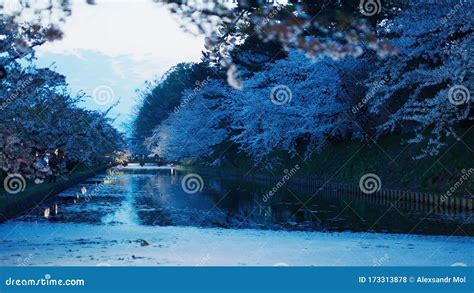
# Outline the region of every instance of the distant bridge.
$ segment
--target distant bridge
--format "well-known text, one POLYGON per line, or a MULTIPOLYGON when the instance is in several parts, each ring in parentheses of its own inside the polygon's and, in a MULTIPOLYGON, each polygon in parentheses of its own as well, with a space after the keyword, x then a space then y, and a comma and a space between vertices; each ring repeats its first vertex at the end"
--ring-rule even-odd
POLYGON ((140 157, 130 157, 132 158, 128 158, 128 163, 131 164, 133 163, 138 164, 157 164, 158 166, 162 166, 172 163, 176 164, 176 162, 173 162, 165 161, 159 158, 140 157))

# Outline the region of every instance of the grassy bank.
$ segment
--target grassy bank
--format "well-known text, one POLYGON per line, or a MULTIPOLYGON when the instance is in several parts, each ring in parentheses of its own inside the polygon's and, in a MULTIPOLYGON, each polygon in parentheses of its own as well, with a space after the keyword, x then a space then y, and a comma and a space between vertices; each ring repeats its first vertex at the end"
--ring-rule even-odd
POLYGON ((25 212, 45 201, 50 199, 60 192, 88 178, 104 172, 109 166, 99 166, 90 168, 85 166, 76 168, 69 176, 60 177, 53 183, 36 184, 27 180, 25 190, 19 193, 13 195, 9 194, 3 189, 3 184, 0 190, 0 223, 20 213, 25 212))
MULTIPOLYGON (((423 146, 405 143, 414 135, 394 135, 382 138, 376 143, 369 143, 354 141, 347 141, 328 144, 320 153, 315 153, 305 160, 297 156, 292 158, 284 153, 274 154, 273 158, 279 158, 281 165, 269 171, 262 168, 262 164, 257 164, 242 153, 236 153, 234 148, 230 148, 226 152, 221 166, 215 168, 245 173, 251 173, 271 175, 283 175, 285 169, 290 169, 297 164, 301 167, 295 177, 306 177, 338 183, 359 184, 360 177, 368 173, 376 173, 381 179, 383 188, 393 188, 414 191, 444 193, 458 181, 464 171, 474 167, 474 127, 456 128, 456 132, 461 139, 450 138, 445 146, 437 156, 426 157, 422 159, 413 159, 421 153, 423 146)), ((474 193, 474 176, 471 176, 467 182, 459 190, 465 195, 474 193)), ((201 167, 206 164, 197 164, 201 167)))

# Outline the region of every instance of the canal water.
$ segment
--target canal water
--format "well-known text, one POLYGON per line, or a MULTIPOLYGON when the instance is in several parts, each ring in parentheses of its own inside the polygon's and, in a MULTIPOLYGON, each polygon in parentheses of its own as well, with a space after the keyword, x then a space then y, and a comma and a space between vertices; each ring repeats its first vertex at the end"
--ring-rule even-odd
POLYGON ((469 252, 473 245, 474 221, 469 213, 455 214, 443 211, 433 211, 410 208, 398 203, 377 203, 349 197, 300 191, 286 185, 271 197, 265 196, 274 186, 226 179, 221 177, 191 174, 186 171, 133 166, 94 177, 61 193, 52 201, 42 204, 29 213, 0 225, 1 243, 0 261, 12 265, 21 263, 35 265, 61 264, 164 265, 272 265, 276 264, 321 265, 373 265, 378 262, 396 265, 424 265, 429 264, 444 265, 472 263, 473 254, 469 252), (268 243, 258 248, 267 247, 258 257, 242 257, 243 249, 255 251, 255 243, 268 243), (320 249, 331 243, 336 247, 322 258, 320 249), (421 263, 418 257, 427 258, 430 249, 433 262, 421 263), (412 259, 400 259, 407 251, 413 254, 412 259), (357 258, 350 256, 352 251, 360 253, 357 258), (281 257, 269 256, 277 252, 281 257), (267 248, 270 241, 272 248, 267 248))

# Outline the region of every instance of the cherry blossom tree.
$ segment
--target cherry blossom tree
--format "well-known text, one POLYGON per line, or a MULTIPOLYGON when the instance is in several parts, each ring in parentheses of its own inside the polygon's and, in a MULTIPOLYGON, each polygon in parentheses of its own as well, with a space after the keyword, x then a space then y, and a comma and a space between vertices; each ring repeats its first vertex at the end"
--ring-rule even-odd
POLYGON ((396 132, 415 132, 414 138, 409 142, 414 143, 425 142, 427 147, 421 157, 425 155, 436 155, 443 146, 446 137, 456 135, 451 127, 465 121, 474 119, 470 91, 473 87, 473 48, 474 40, 472 3, 460 1, 457 5, 439 4, 436 9, 428 5, 420 5, 407 9, 397 17, 380 26, 381 33, 389 37, 400 53, 396 56, 388 57, 378 62, 378 69, 372 72, 366 82, 369 88, 379 81, 386 80, 368 102, 372 115, 379 115, 383 120, 377 128, 378 136, 396 132))
POLYGON ((220 125, 224 118, 225 112, 218 109, 219 105, 219 97, 223 96, 223 91, 228 85, 221 81, 211 80, 203 86, 201 90, 188 89, 183 92, 183 101, 168 118, 161 123, 154 131, 152 136, 147 141, 147 145, 153 154, 171 161, 195 160, 198 158, 212 153, 215 146, 221 143, 228 138, 228 131, 220 125))
POLYGON ((183 98, 187 102, 176 112, 156 128, 153 136, 149 138, 148 145, 152 152, 164 158, 172 160, 195 158, 213 153, 214 147, 226 140, 231 140, 242 150, 258 161, 276 150, 284 150, 294 155, 301 151, 303 155, 308 155, 312 151, 323 146, 328 139, 342 139, 347 135, 349 105, 339 102, 340 82, 338 71, 334 68, 336 61, 329 58, 323 58, 314 63, 303 54, 292 50, 287 58, 281 59, 248 77, 244 82, 245 86, 242 90, 233 89, 223 81, 213 80, 194 96, 190 90, 183 92, 183 98))
POLYGON ((6 173, 20 173, 30 178, 43 178, 48 175, 60 174, 67 171, 69 163, 79 163, 94 166, 114 160, 114 152, 123 148, 123 141, 119 132, 112 127, 106 112, 102 113, 81 109, 76 105, 82 97, 71 97, 67 91, 67 85, 63 76, 49 69, 39 69, 31 65, 27 67, 15 63, 9 65, 9 74, 2 82, 0 103, 2 108, 0 119, 1 128, 0 133, 0 166, 6 173))
MULTIPOLYGON (((415 137, 408 142, 415 143, 423 142, 427 146, 419 156, 436 155, 443 146, 446 136, 455 135, 452 127, 472 120, 472 104, 469 90, 472 86, 472 5, 465 8, 453 5, 448 1, 433 9, 432 5, 421 2, 417 5, 408 6, 393 16, 377 22, 378 35, 390 41, 396 49, 397 54, 383 56, 374 48, 367 50, 360 56, 347 55, 340 58, 327 57, 307 58, 308 52, 294 49, 282 54, 260 49, 254 39, 250 37, 241 43, 235 42, 235 48, 228 54, 239 69, 239 90, 222 84, 216 87, 205 87, 198 98, 191 101, 185 110, 159 125, 148 143, 152 150, 164 157, 176 159, 197 157, 212 153, 220 144, 227 140, 258 161, 270 157, 273 152, 285 151, 293 155, 307 156, 325 146, 327 141, 354 139, 369 141, 394 132, 413 133, 415 137), (184 142, 182 150, 178 148, 179 141, 184 142), (429 135, 421 135, 426 128, 429 135), (199 130, 209 125, 210 129, 199 130)), ((226 78, 217 79, 213 84, 222 83, 226 78)))
POLYGON ((292 50, 287 58, 277 61, 245 81, 245 86, 243 90, 232 90, 227 95, 224 107, 229 114, 233 133, 232 140, 239 144, 241 149, 258 159, 268 155, 272 152, 280 149, 285 150, 294 155, 298 152, 297 146, 303 149, 303 154, 308 154, 312 151, 323 146, 328 138, 342 138, 346 136, 348 121, 348 117, 345 113, 348 106, 338 101, 337 97, 340 92, 340 81, 338 73, 334 66, 335 61, 328 58, 322 58, 314 63, 303 54, 292 50))

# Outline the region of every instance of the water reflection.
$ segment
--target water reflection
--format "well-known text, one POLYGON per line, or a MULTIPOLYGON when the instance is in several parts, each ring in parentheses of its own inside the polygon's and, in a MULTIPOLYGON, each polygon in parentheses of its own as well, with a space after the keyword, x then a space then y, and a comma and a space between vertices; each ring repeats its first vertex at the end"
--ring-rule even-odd
POLYGON ((251 183, 215 177, 204 177, 205 184, 201 193, 187 194, 181 189, 181 179, 185 173, 177 170, 153 170, 146 172, 121 172, 112 176, 98 176, 62 193, 52 202, 45 204, 29 215, 20 216, 20 220, 31 221, 50 221, 92 223, 99 225, 194 226, 205 227, 272 229, 323 231, 371 231, 397 233, 428 234, 445 234, 474 235, 474 225, 472 221, 464 223, 472 214, 429 213, 427 209, 415 209, 402 203, 366 201, 353 195, 331 192, 321 192, 316 195, 291 188, 282 188, 272 197, 264 201, 264 195, 273 187, 262 184, 251 183), (52 212, 47 219, 43 215, 45 209, 57 206, 61 212, 61 216, 55 216, 52 212), (84 188, 88 189, 86 193, 81 192, 84 188))

